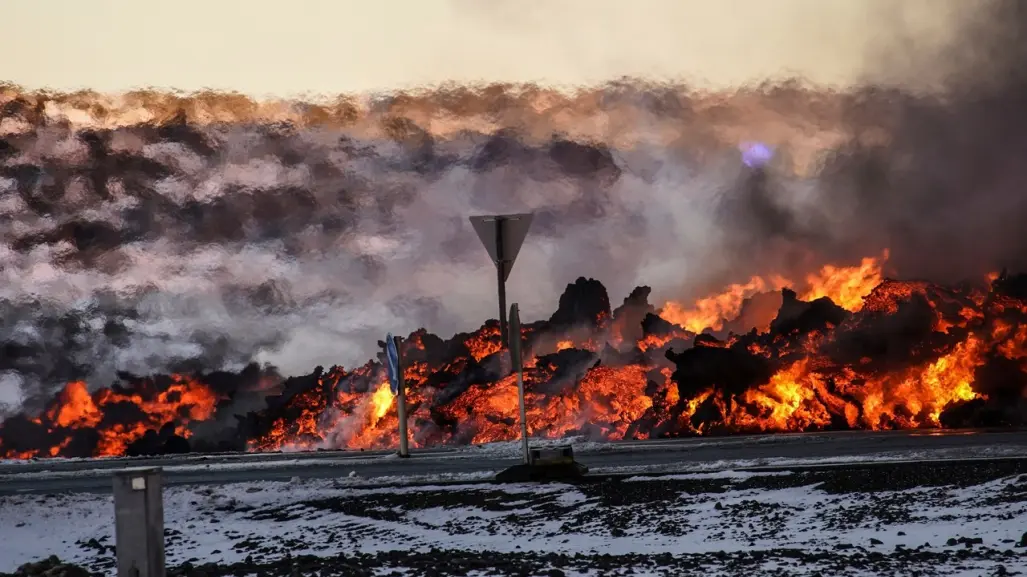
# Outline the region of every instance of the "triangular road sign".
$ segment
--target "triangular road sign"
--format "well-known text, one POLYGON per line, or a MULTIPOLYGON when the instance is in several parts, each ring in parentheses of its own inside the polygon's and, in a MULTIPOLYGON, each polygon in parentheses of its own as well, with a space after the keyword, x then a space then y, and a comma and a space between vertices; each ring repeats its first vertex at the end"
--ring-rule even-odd
POLYGON ((533 215, 529 213, 486 216, 476 216, 470 217, 471 223, 494 263, 503 272, 502 277, 505 281, 510 274, 515 260, 530 228, 533 215))

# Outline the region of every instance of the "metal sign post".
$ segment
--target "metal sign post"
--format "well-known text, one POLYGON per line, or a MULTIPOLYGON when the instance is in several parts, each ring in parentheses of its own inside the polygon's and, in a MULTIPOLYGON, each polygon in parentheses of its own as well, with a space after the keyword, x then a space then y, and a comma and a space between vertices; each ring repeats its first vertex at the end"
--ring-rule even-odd
POLYGON ((518 306, 515 302, 510 309, 510 348, 512 361, 516 369, 522 446, 524 463, 531 464, 528 440, 524 387, 523 382, 522 339, 519 316, 518 306))
POLYGON ((113 492, 115 512, 115 537, 118 577, 165 577, 164 523, 163 514, 161 468, 131 469, 116 472, 113 481, 113 492))
POLYGON ((505 283, 509 276, 515 260, 526 237, 532 221, 533 215, 529 213, 470 217, 471 223, 497 268, 498 296, 499 300, 501 341, 504 347, 509 347, 509 337, 507 329, 505 283))
POLYGON ((574 461, 572 446, 568 445, 551 449, 529 449, 524 383, 523 378, 522 337, 518 307, 515 302, 510 309, 510 357, 516 368, 516 374, 520 423, 520 432, 523 455, 523 463, 511 466, 495 475, 498 482, 533 482, 545 480, 579 479, 588 471, 588 467, 574 461))
POLYGON ((393 337, 390 332, 385 340, 386 364, 392 392, 397 399, 397 409, 399 424, 399 441, 398 456, 403 457, 409 457, 408 436, 408 423, 404 377, 399 352, 402 341, 401 337, 393 337))

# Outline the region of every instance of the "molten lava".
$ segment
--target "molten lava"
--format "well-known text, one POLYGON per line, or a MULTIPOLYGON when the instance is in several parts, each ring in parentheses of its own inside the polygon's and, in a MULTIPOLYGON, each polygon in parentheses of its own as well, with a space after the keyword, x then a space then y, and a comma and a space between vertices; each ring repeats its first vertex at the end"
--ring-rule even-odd
POLYGON ((149 432, 164 428, 183 438, 193 436, 188 425, 194 421, 205 421, 213 416, 218 400, 216 394, 204 384, 185 376, 172 375, 161 391, 142 383, 135 391, 120 392, 113 389, 102 389, 90 393, 85 382, 77 381, 67 384, 41 416, 31 419, 31 423, 45 430, 53 444, 43 451, 17 447, 23 439, 9 439, 5 433, 0 444, 0 456, 7 458, 25 458, 40 455, 59 456, 72 449, 76 431, 86 430, 92 437, 90 456, 115 456, 125 454, 132 443, 142 438, 149 432))
MULTIPOLYGON (((528 431, 539 438, 578 435, 607 440, 755 432, 1019 425, 1027 422, 1027 276, 991 275, 990 286, 947 288, 926 283, 885 280, 881 272, 888 253, 853 266, 827 266, 796 283, 783 278, 753 278, 688 306, 669 301, 659 311, 648 303, 649 288, 641 287, 614 310, 601 283, 583 278, 568 287, 553 317, 522 326, 528 431), (749 300, 767 291, 780 291, 781 305, 772 321, 744 334, 723 333, 749 300)), ((282 380, 269 369, 248 369, 247 376, 156 377, 92 391, 82 382, 69 383, 38 415, 18 414, 0 424, 0 456, 7 458, 122 455, 173 451, 359 449, 396 446, 397 408, 380 358, 352 370, 318 368, 310 375, 282 380), (262 408, 243 410, 243 392, 260 397, 262 408)), ((508 352, 501 347, 498 323, 491 320, 478 330, 445 341, 421 329, 401 344, 413 447, 509 440, 518 435, 516 385, 508 352)))

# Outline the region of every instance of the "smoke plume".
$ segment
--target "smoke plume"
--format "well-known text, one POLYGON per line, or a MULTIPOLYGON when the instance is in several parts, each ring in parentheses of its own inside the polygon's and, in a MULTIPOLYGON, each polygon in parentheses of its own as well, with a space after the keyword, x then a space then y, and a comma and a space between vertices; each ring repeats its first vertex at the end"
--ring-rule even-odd
POLYGON ((35 406, 71 379, 106 385, 123 372, 138 374, 238 368, 251 360, 273 364, 284 373, 306 373, 315 365, 363 363, 387 330, 401 335, 423 325, 439 335, 472 329, 496 314, 494 271, 466 218, 472 214, 536 211, 536 219, 507 287, 526 319, 546 314, 562 288, 579 276, 600 278, 613 294, 627 294, 636 284, 652 285, 654 301, 693 299, 758 273, 797 278, 828 262, 849 264, 889 248, 891 275, 941 280, 976 279, 1001 266, 1027 270, 1023 228, 1027 199, 1018 189, 1026 174, 1019 160, 1027 150, 1022 7, 1011 1, 982 5, 964 32, 929 62, 945 69, 945 91, 931 94, 870 86, 839 93, 794 82, 713 93, 632 78, 570 93, 530 85, 450 86, 415 92, 317 102, 255 101, 233 94, 136 92, 118 96, 30 92, 11 85, 0 87, 0 347, 0 404, 35 406), (775 152, 766 165, 749 167, 738 148, 744 142, 762 142, 775 152))

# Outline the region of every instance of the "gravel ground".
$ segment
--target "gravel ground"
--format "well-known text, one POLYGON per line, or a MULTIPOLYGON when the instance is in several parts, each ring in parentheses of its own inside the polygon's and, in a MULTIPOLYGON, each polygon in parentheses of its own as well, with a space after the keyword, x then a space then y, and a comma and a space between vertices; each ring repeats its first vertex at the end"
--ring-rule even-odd
MULTIPOLYGON (((554 483, 543 485, 453 484, 416 487, 355 487, 327 482, 255 483, 207 488, 170 488, 164 494, 169 575, 365 576, 730 575, 1027 575, 1027 459, 967 463, 897 464, 798 471, 728 472, 654 477, 598 478, 571 485, 554 483)), ((75 565, 60 567, 56 559, 14 574, 77 577, 86 573, 113 575, 112 505, 108 496, 15 496, 0 501, 0 558, 13 554, 21 560, 0 564, 0 571, 14 571, 21 564, 53 553, 75 565), (46 535, 63 535, 59 543, 46 535)))

